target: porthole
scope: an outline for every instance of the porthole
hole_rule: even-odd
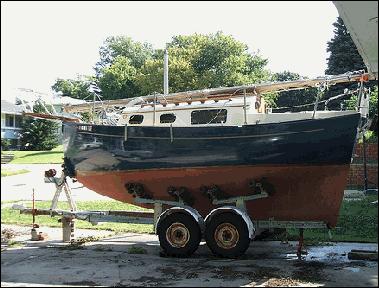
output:
[[[175,122],[176,118],[176,115],[172,113],[167,113],[169,114],[162,114],[160,117],[160,123],[171,123]]]
[[[144,116],[142,115],[131,115],[129,119],[129,124],[141,124],[143,122]]]

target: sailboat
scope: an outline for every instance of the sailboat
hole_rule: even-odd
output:
[[[355,81],[362,82],[368,80],[368,74],[361,72],[312,79],[209,89],[168,94],[164,94],[70,106],[65,109],[70,113],[111,106],[124,106],[116,125],[91,124],[68,122],[64,123],[64,164],[67,175],[74,178],[93,191],[120,201],[134,204],[134,197],[161,200],[172,200],[180,194],[185,203],[198,211],[204,218],[215,206],[212,201],[234,197],[251,195],[264,190],[269,196],[258,201],[247,202],[246,208],[249,215],[256,220],[271,219],[293,221],[322,221],[331,227],[335,226],[348,176],[349,166],[361,116],[358,111],[316,111],[309,111],[294,113],[272,113],[265,103],[263,93]],[[148,204],[138,204],[144,207],[152,207]]]

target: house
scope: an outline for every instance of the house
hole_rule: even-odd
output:
[[[9,100],[1,99],[1,138],[9,140],[10,147],[8,149],[16,150],[20,149],[21,124],[23,115],[22,112],[31,112],[34,105],[38,102],[42,103],[49,109],[51,109],[53,114],[64,116],[71,116],[66,113],[62,113],[62,106],[69,104],[78,104],[85,103],[85,100],[75,99],[67,96],[55,95],[33,91],[32,89],[18,88],[13,91],[13,100]],[[59,141],[62,141],[62,130],[60,125],[57,131]],[[21,103],[21,105],[17,105],[13,103]]]
[[[1,138],[9,140],[10,147],[8,148],[14,149],[18,149],[20,145],[20,141],[19,141],[21,129],[22,115],[23,108],[19,105],[14,104],[5,100],[1,100]]]

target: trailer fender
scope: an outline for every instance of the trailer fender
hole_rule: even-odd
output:
[[[166,217],[174,213],[183,213],[188,215],[192,217],[198,224],[200,228],[202,235],[205,229],[205,223],[203,218],[196,209],[193,208],[188,206],[184,206],[186,207],[173,207],[164,211],[158,218],[157,223],[155,229],[155,234],[158,234],[158,229],[161,222]]]
[[[214,209],[206,216],[205,221],[205,225],[215,216],[221,213],[227,212],[231,212],[241,216],[242,218],[245,222],[248,228],[249,234],[249,239],[253,239],[255,234],[255,230],[256,230],[252,221],[246,212],[234,206],[224,206],[226,207],[222,207]]]

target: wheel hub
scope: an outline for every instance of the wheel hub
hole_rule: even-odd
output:
[[[239,240],[239,235],[238,231],[236,227],[230,223],[221,223],[216,229],[214,235],[214,237],[218,246],[224,249],[230,249],[236,246]]]
[[[178,248],[183,248],[188,242],[190,238],[190,234],[189,231],[185,225],[181,223],[175,222],[166,230],[166,239],[169,243],[172,246]]]

